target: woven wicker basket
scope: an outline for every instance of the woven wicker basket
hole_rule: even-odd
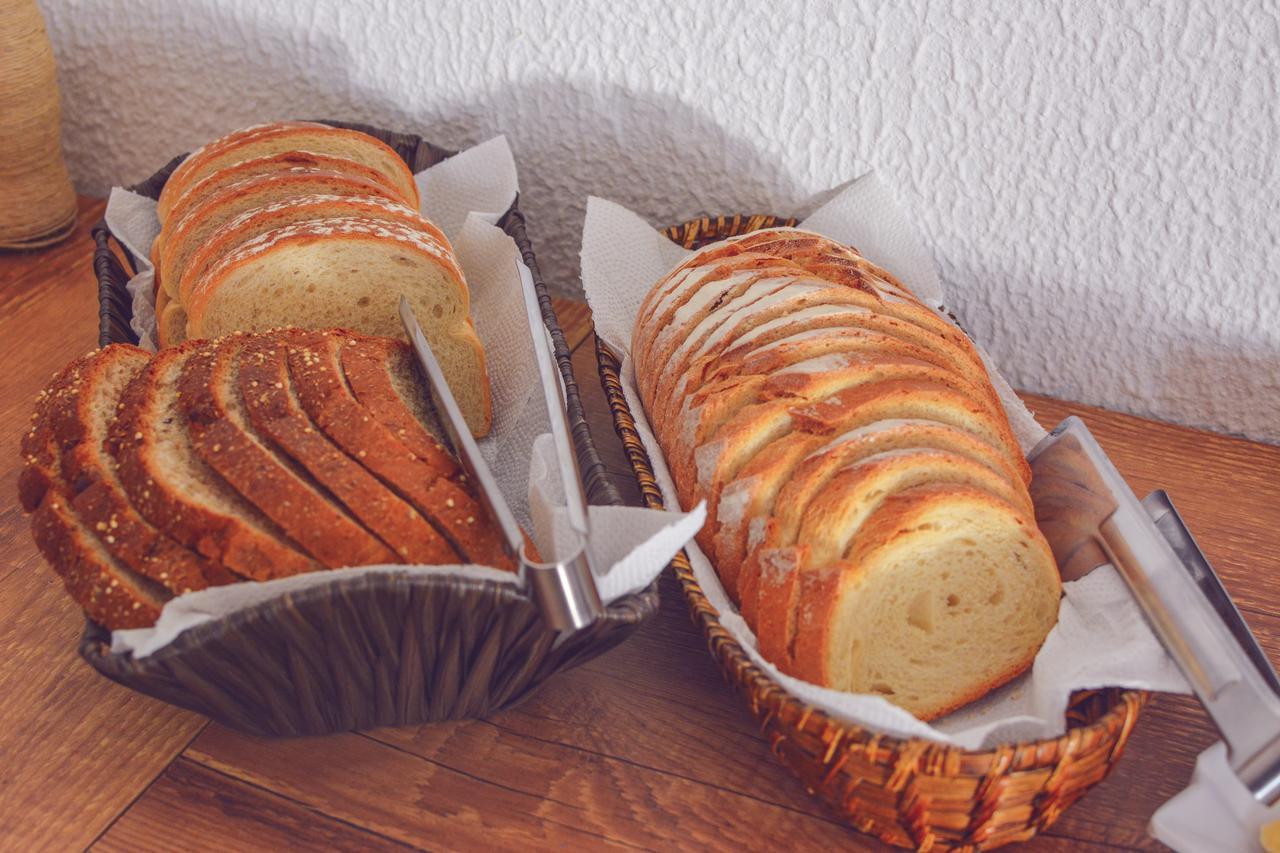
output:
[[[443,575],[396,576],[364,575],[275,599],[188,630],[160,652],[139,660],[110,651],[110,633],[89,621],[80,644],[81,655],[102,674],[135,690],[204,714],[229,727],[258,735],[295,736],[491,715],[520,701],[553,674],[588,660],[622,641],[658,609],[657,584],[610,604],[603,620],[563,639],[547,631],[528,595],[509,584]],[[591,439],[571,367],[571,356],[527,238],[523,216],[514,203],[498,223],[517,243],[532,273],[564,383],[575,448],[592,503],[620,503]],[[137,341],[130,328],[131,300],[125,285],[136,262],[102,223],[95,230],[95,264],[100,296],[100,344]],[[328,122],[368,133],[392,145],[415,173],[453,154],[415,136],[388,132],[362,125]],[[132,190],[155,198],[181,158]]]
[[[792,696],[755,664],[721,624],[718,611],[709,603],[683,551],[671,563],[692,612],[728,681],[743,694],[778,759],[800,778],[806,789],[854,827],[893,845],[923,849],[990,848],[1028,839],[1054,822],[1063,810],[1104,777],[1120,755],[1147,697],[1146,693],[1113,689],[1076,693],[1067,714],[1068,732],[1059,738],[972,752],[919,739],[906,740],[879,734],[838,720]],[[600,376],[616,427],[647,507],[663,508],[663,499],[622,390],[618,356],[596,338]],[[795,224],[795,219],[740,215],[698,219],[665,229],[666,236],[689,249],[762,228]]]

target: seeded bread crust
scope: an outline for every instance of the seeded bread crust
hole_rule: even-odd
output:
[[[339,352],[344,341],[359,340],[342,330],[309,333],[303,336],[304,343],[288,346],[289,370],[304,410],[329,438],[428,518],[466,561],[514,571],[514,562],[503,553],[500,539],[480,505],[463,487],[413,453],[388,427],[378,422],[369,410],[356,400],[340,369]]]
[[[353,335],[340,347],[340,362],[348,383],[357,400],[372,412],[375,418],[393,431],[398,439],[420,458],[449,478],[457,481],[463,474],[460,466],[433,432],[425,426],[424,421],[430,405],[420,385],[412,397],[408,396],[409,390],[404,382],[398,383],[392,373],[397,370],[410,374],[414,370],[410,346],[402,341]]]
[[[106,447],[110,426],[117,415],[120,397],[127,383],[145,368],[150,356],[145,351],[128,345],[115,345],[82,362],[78,380],[68,393],[54,395],[46,416],[55,448],[60,451],[61,478],[65,485],[64,494],[81,520],[96,533],[112,556],[137,573],[159,583],[176,595],[230,582],[234,579],[224,568],[199,556],[147,522],[130,504],[117,475],[115,462]]]
[[[97,532],[80,517],[71,503],[72,492],[61,469],[61,456],[54,433],[53,411],[78,394],[82,379],[103,361],[132,357],[131,348],[99,349],[73,362],[57,374],[37,399],[32,426],[22,441],[24,468],[20,478],[20,498],[24,508],[33,513],[31,519],[33,538],[49,565],[62,578],[65,588],[93,620],[109,628],[139,627],[153,622],[169,595],[162,587],[146,579],[112,556],[103,546],[109,531]]]
[[[204,342],[192,341],[159,352],[123,392],[121,414],[111,428],[110,440],[123,484],[131,502],[148,521],[207,558],[222,563],[238,575],[254,580],[266,580],[318,569],[319,565],[297,548],[277,528],[199,459],[193,448],[176,397],[176,386],[183,364]]]
[[[192,446],[200,458],[302,548],[326,567],[335,568],[397,562],[395,554],[347,514],[310,476],[282,458],[267,438],[258,434],[245,417],[237,374],[239,357],[246,339],[242,334],[202,345],[185,360],[178,383],[178,396],[187,420]]]
[[[248,340],[240,362],[239,382],[249,416],[255,428],[266,435],[329,490],[370,530],[388,544],[403,562],[418,564],[453,564],[461,559],[455,550],[425,518],[325,436],[303,410],[290,378],[286,354],[288,344],[298,333],[287,331],[253,336]]]

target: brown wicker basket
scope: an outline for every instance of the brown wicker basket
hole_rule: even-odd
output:
[[[893,845],[923,849],[990,848],[1028,839],[1054,822],[1062,811],[1106,775],[1120,755],[1147,697],[1147,693],[1112,689],[1076,693],[1067,714],[1068,731],[1059,738],[973,752],[924,740],[893,738],[838,720],[790,695],[753,661],[721,624],[718,612],[706,598],[683,551],[671,563],[689,605],[728,681],[743,694],[777,757],[815,795],[852,826]],[[619,358],[597,337],[600,376],[616,427],[647,507],[663,508],[663,499],[622,390]],[[665,236],[689,249],[762,228],[795,224],[796,220],[764,215],[699,218],[664,230]]]
[[[563,637],[547,631],[528,594],[509,584],[445,575],[360,575],[272,600],[188,630],[160,652],[138,660],[127,654],[112,654],[110,632],[88,621],[79,653],[103,675],[140,692],[201,713],[229,727],[258,735],[295,736],[484,716],[518,703],[553,674],[591,659],[619,643],[658,610],[657,584],[613,602],[602,619],[580,632]],[[518,245],[533,276],[564,383],[575,448],[592,503],[621,504],[591,439],[571,365],[571,356],[528,240],[523,216],[514,202],[498,223]],[[102,223],[95,228],[95,265],[100,295],[100,344],[137,341],[130,327],[131,299],[124,286],[137,263],[121,245],[117,256],[110,230]],[[454,154],[410,135],[342,122],[327,123],[364,131],[390,144],[416,172]],[[155,198],[182,157],[132,190]]]

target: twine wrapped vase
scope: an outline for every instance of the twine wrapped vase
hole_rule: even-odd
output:
[[[62,156],[60,100],[53,54],[41,13],[34,0],[0,0],[0,249],[30,249],[50,245],[63,239],[74,230],[78,203]]]

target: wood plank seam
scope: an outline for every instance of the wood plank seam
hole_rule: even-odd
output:
[[[499,730],[522,739],[527,739],[621,763],[643,771],[673,778],[733,796],[743,797],[766,805],[786,810],[802,817],[824,821],[838,827],[847,826],[835,817],[815,812],[804,811],[791,804],[760,797],[751,793],[638,762],[623,756],[602,752],[551,738],[543,738],[514,729],[487,719],[481,721]]]
[[[99,842],[110,830],[156,783],[183,755],[190,746],[208,725],[207,719],[191,736],[181,748],[176,750],[166,763],[157,771],[137,793],[106,825],[94,838],[86,848],[90,848]]]

